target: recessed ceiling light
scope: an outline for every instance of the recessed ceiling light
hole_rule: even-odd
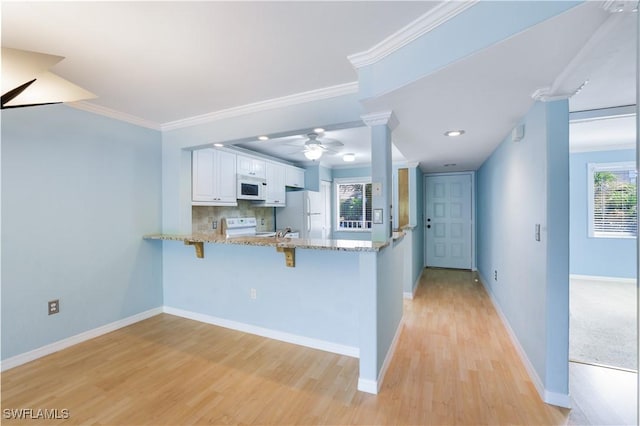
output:
[[[444,135],[452,137],[459,136],[465,133],[465,131],[463,130],[452,130],[445,132]]]
[[[258,140],[262,141],[266,141],[269,140],[269,137],[265,135],[261,135],[263,136],[259,136],[258,139]]]
[[[355,154],[351,153],[348,153],[343,155],[343,161],[347,162],[351,162],[355,161]]]
[[[445,166],[443,167],[452,167],[458,165],[455,163],[448,163],[443,165]]]
[[[314,131],[312,132],[317,133],[322,133],[326,130],[322,128],[316,128],[312,130]]]
[[[214,146],[217,147],[222,147],[225,145],[221,143],[214,143]]]

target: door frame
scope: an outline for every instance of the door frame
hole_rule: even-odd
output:
[[[471,182],[471,207],[472,211],[471,218],[471,271],[477,271],[476,252],[476,171],[465,171],[463,172],[433,173],[425,173],[423,176],[423,215],[423,242],[423,263],[426,268],[427,264],[427,234],[426,229],[427,223],[424,219],[426,211],[427,201],[427,177],[456,176],[466,175],[470,176]]]

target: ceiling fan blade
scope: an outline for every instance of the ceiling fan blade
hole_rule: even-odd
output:
[[[339,151],[336,150],[328,147],[322,147],[323,151],[326,153],[330,155],[334,155],[339,154]]]
[[[335,147],[344,146],[344,144],[338,140],[326,138],[321,138],[323,139],[319,139],[320,143],[326,146],[333,146]]]
[[[290,146],[295,147],[302,148],[306,145],[305,144],[302,140],[298,141],[295,141],[283,143],[282,142],[281,146]]]
[[[35,78],[7,92],[2,95],[1,103],[4,110],[5,104],[9,102],[19,95],[27,88],[37,80]]]

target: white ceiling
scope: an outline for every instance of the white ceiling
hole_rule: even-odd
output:
[[[51,71],[99,95],[94,104],[159,124],[334,85],[357,81],[357,74],[346,56],[368,49],[435,6],[438,2],[298,2],[2,2],[2,46],[66,56]],[[423,171],[442,171],[445,163],[456,163],[450,170],[474,170],[484,161],[534,102],[530,95],[537,89],[589,80],[584,89],[569,101],[572,111],[635,104],[635,44],[637,40],[636,13],[611,14],[600,7],[602,2],[589,2],[453,64],[392,93],[363,104],[367,111],[392,109],[400,122],[392,137],[407,161],[419,162]],[[366,126],[353,129],[330,129],[325,136],[345,142],[344,152],[356,152],[359,164],[367,158],[369,141]],[[284,152],[283,141],[272,140],[266,143],[245,141],[245,146],[297,162],[303,159],[299,153]],[[463,128],[467,134],[455,139],[443,137],[444,130]],[[332,167],[343,163],[340,156],[324,156],[322,162]]]
[[[338,141],[345,145],[338,147],[331,147],[332,152],[327,152],[317,161],[324,166],[332,168],[341,167],[357,167],[371,164],[370,135],[370,129],[364,126],[333,130],[327,130],[319,135],[318,139],[321,143],[323,140]],[[237,143],[238,146],[272,156],[278,157],[294,163],[301,163],[305,164],[309,162],[304,155],[304,143],[308,140],[308,136],[299,134],[287,137],[275,138],[268,141],[251,140]],[[407,161],[396,147],[392,145],[392,162],[397,163]],[[347,163],[343,160],[343,155],[347,153],[355,154],[355,161]]]
[[[620,149],[630,149],[635,148],[636,138],[636,120],[635,115],[628,115],[613,118],[609,117],[601,119],[578,121],[570,123],[570,130],[571,152]]]
[[[357,81],[357,74],[346,56],[369,48],[426,12],[436,2],[382,2],[14,2],[2,2],[2,46],[53,54],[66,57],[52,71],[99,96],[92,103],[158,123],[163,123],[302,92]]]

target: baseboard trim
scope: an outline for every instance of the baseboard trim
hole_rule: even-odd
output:
[[[552,392],[545,390],[543,399],[545,403],[564,408],[571,408],[571,397],[566,394],[561,394],[556,392]]]
[[[415,294],[419,285],[422,275],[424,271],[423,267],[422,270],[413,284],[411,292],[403,292],[403,295],[404,299],[409,299],[411,300],[415,298]]]
[[[571,401],[569,395],[561,394],[547,391],[540,377],[535,370],[524,349],[521,345],[507,318],[501,308],[490,287],[485,283],[489,282],[478,272],[479,279],[489,296],[493,306],[501,320],[519,356],[525,367],[529,376],[542,400],[546,403],[565,408],[571,408]]]
[[[307,337],[265,328],[199,313],[166,306],[165,305],[162,312],[172,315],[234,330],[256,335],[272,339],[329,352],[352,357],[359,358],[359,348]]]
[[[599,282],[615,282],[629,284],[636,284],[636,278],[624,278],[614,277],[598,276],[594,276],[574,274],[570,274],[570,280],[577,280]]]
[[[364,392],[372,394],[378,394],[382,386],[386,373],[397,347],[403,326],[403,320],[401,319],[388,350],[377,378],[377,380],[365,379],[359,378],[358,383],[358,390]]]
[[[358,381],[357,389],[362,392],[373,394],[377,394],[378,392],[378,385],[377,381],[367,379],[363,379],[359,378]]]
[[[119,329],[155,316],[160,314],[164,311],[162,307],[158,307],[131,316],[69,337],[21,354],[6,359],[1,362],[0,371],[5,371],[18,366],[35,360],[75,345],[92,339]]]

